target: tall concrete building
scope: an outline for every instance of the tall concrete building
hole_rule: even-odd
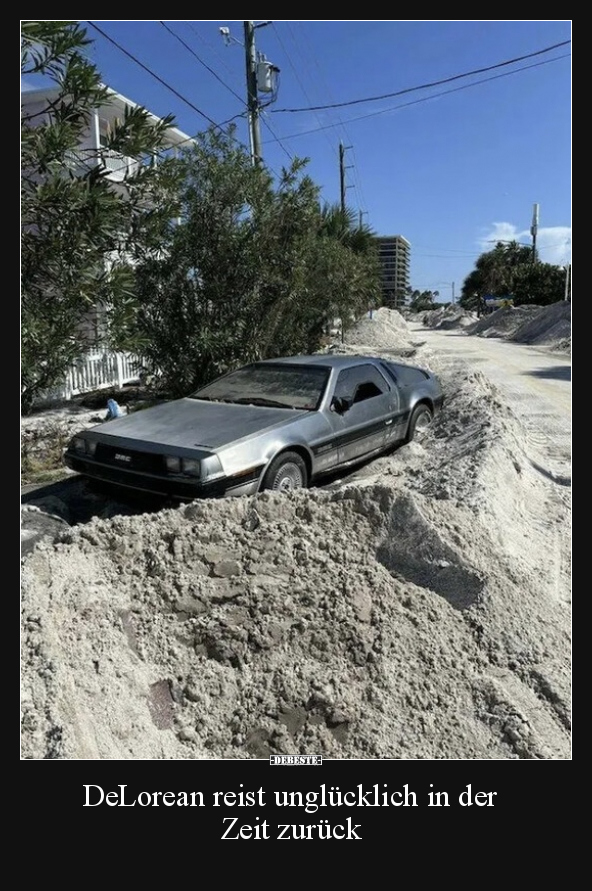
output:
[[[406,298],[406,291],[410,286],[410,255],[411,247],[410,242],[400,235],[392,235],[390,236],[378,236],[376,240],[378,244],[381,269],[381,280],[383,299],[383,304],[392,308],[403,305]]]

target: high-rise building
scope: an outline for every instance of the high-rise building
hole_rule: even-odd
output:
[[[381,265],[381,281],[383,301],[384,305],[393,308],[404,305],[407,294],[407,290],[410,286],[410,258],[411,244],[401,235],[392,235],[390,236],[378,236],[376,240],[378,244],[380,265]]]

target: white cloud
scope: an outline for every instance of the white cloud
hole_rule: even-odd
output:
[[[538,227],[536,245],[540,261],[562,266],[567,262],[571,263],[571,227]],[[520,230],[515,225],[505,222],[497,222],[492,224],[491,229],[477,242],[484,252],[492,250],[498,241],[516,241],[521,244],[532,245],[532,237],[529,229]]]

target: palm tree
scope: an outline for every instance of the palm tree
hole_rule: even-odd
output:
[[[343,209],[338,203],[332,204],[325,203],[320,210],[320,223],[319,234],[334,238],[357,254],[365,254],[369,255],[376,251],[375,238],[375,232],[367,225],[363,224],[357,220],[355,211],[350,208]]]
[[[332,303],[327,320],[327,325],[335,315],[341,319],[342,339],[344,330],[356,321],[359,317],[379,304],[381,291],[380,282],[380,270],[377,245],[374,231],[368,226],[361,223],[352,208],[343,208],[338,204],[325,204],[320,209],[318,234],[321,238],[333,240],[343,251],[340,267],[348,270],[348,283],[342,287]]]

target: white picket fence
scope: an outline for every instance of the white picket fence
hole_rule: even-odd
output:
[[[139,380],[142,363],[139,357],[130,353],[114,352],[97,349],[92,349],[80,357],[69,370],[62,385],[47,392],[39,401],[41,403],[59,400],[69,400],[75,396],[103,389],[113,388],[120,388],[125,384],[131,383]]]

